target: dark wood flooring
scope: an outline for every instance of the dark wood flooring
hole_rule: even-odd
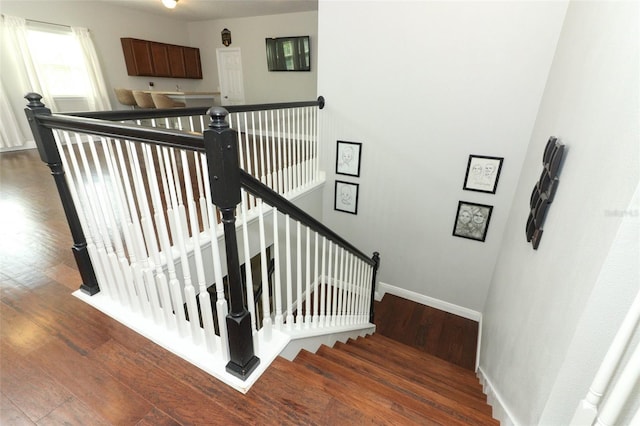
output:
[[[213,378],[75,298],[70,293],[78,288],[80,280],[70,248],[72,243],[55,186],[47,168],[34,150],[0,154],[0,425],[172,425],[189,424],[230,425],[239,424],[433,424],[437,421],[415,422],[416,418],[428,418],[427,414],[412,414],[411,421],[405,416],[396,422],[378,417],[375,404],[350,405],[339,395],[345,386],[323,381],[312,389],[323,394],[315,395],[293,384],[285,371],[287,362],[279,358],[278,367],[261,378],[246,396],[232,390]],[[471,364],[471,352],[475,357],[474,337],[460,339],[461,349],[447,334],[461,335],[470,326],[448,325],[448,318],[440,314],[430,316],[413,309],[411,316],[417,318],[422,330],[408,331],[405,308],[386,307],[384,302],[380,306],[376,322],[381,334],[408,341],[462,365]],[[455,371],[462,376],[464,369],[443,362],[444,371]],[[317,371],[305,354],[302,359],[310,370]],[[398,314],[391,317],[390,311],[403,308]],[[467,372],[469,382],[474,380],[473,373]]]
[[[395,340],[470,370],[475,370],[478,330],[478,322],[436,309],[412,302],[397,296],[386,294],[380,302],[375,302],[375,316],[376,332]]]

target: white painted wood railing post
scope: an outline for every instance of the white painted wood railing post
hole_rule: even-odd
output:
[[[640,378],[640,345],[638,345],[633,352],[626,365],[622,370],[618,379],[608,396],[606,401],[597,417],[596,426],[616,426],[618,418],[622,410],[632,393]]]
[[[585,398],[580,402],[578,407],[571,422],[571,426],[579,426],[593,423],[598,413],[598,407],[603,396],[617,368],[634,331],[640,320],[640,291],[636,296],[619,329],[614,338],[600,366]]]
[[[278,330],[282,329],[283,323],[282,298],[281,272],[280,263],[280,246],[279,239],[278,216],[278,212],[276,208],[273,208],[273,230],[274,252],[274,284],[275,306],[275,325]]]

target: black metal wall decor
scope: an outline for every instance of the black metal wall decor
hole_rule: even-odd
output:
[[[543,169],[540,178],[533,188],[530,200],[530,213],[526,225],[526,233],[527,241],[532,243],[534,249],[538,249],[543,231],[542,226],[546,217],[549,205],[553,200],[559,182],[558,175],[564,152],[564,145],[558,142],[556,137],[551,136],[546,145],[543,156]]]
[[[224,28],[221,32],[222,44],[226,47],[228,47],[231,43],[231,31],[226,28]]]

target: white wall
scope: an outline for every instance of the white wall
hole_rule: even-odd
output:
[[[520,170],[532,129],[566,8],[566,2],[479,2],[319,1],[319,58],[318,92],[326,97],[321,137],[324,148],[324,167],[329,172],[326,190],[324,221],[357,246],[368,252],[379,251],[381,255],[380,281],[476,311],[482,311]],[[505,159],[496,195],[461,190],[469,154],[501,156]],[[495,206],[485,243],[451,236],[459,199]],[[334,176],[336,140],[363,142],[361,178]],[[358,216],[333,211],[333,179],[360,183]]]
[[[316,98],[316,84],[318,63],[317,46],[317,38],[318,17],[317,12],[296,13],[255,17],[193,22],[189,24],[189,32],[191,40],[206,40],[208,44],[207,48],[201,50],[205,83],[218,91],[218,72],[216,62],[216,48],[224,48],[221,41],[221,32],[225,27],[231,31],[232,43],[229,47],[241,49],[244,79],[245,99],[247,104],[288,101],[311,100]],[[297,36],[309,34],[311,42],[311,72],[271,72],[267,71],[265,40],[268,37]]]
[[[577,1],[570,4],[514,199],[484,312],[480,367],[519,425],[565,424],[576,407],[575,403],[587,393],[587,385],[603,353],[603,348],[581,351],[580,367],[569,367],[566,362],[577,357],[576,348],[584,349],[588,342],[583,326],[599,315],[598,343],[607,347],[624,311],[630,305],[634,285],[638,289],[638,263],[628,265],[629,258],[613,253],[612,244],[639,180],[639,107],[638,2],[587,2]],[[539,249],[535,252],[525,240],[524,230],[531,190],[541,171],[541,158],[545,142],[550,135],[556,135],[567,148],[558,191],[547,216]],[[614,269],[621,275],[612,280]]]

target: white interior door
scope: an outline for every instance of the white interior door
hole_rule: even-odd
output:
[[[242,61],[240,48],[216,48],[221,98],[221,105],[240,105],[245,103],[242,66]]]

